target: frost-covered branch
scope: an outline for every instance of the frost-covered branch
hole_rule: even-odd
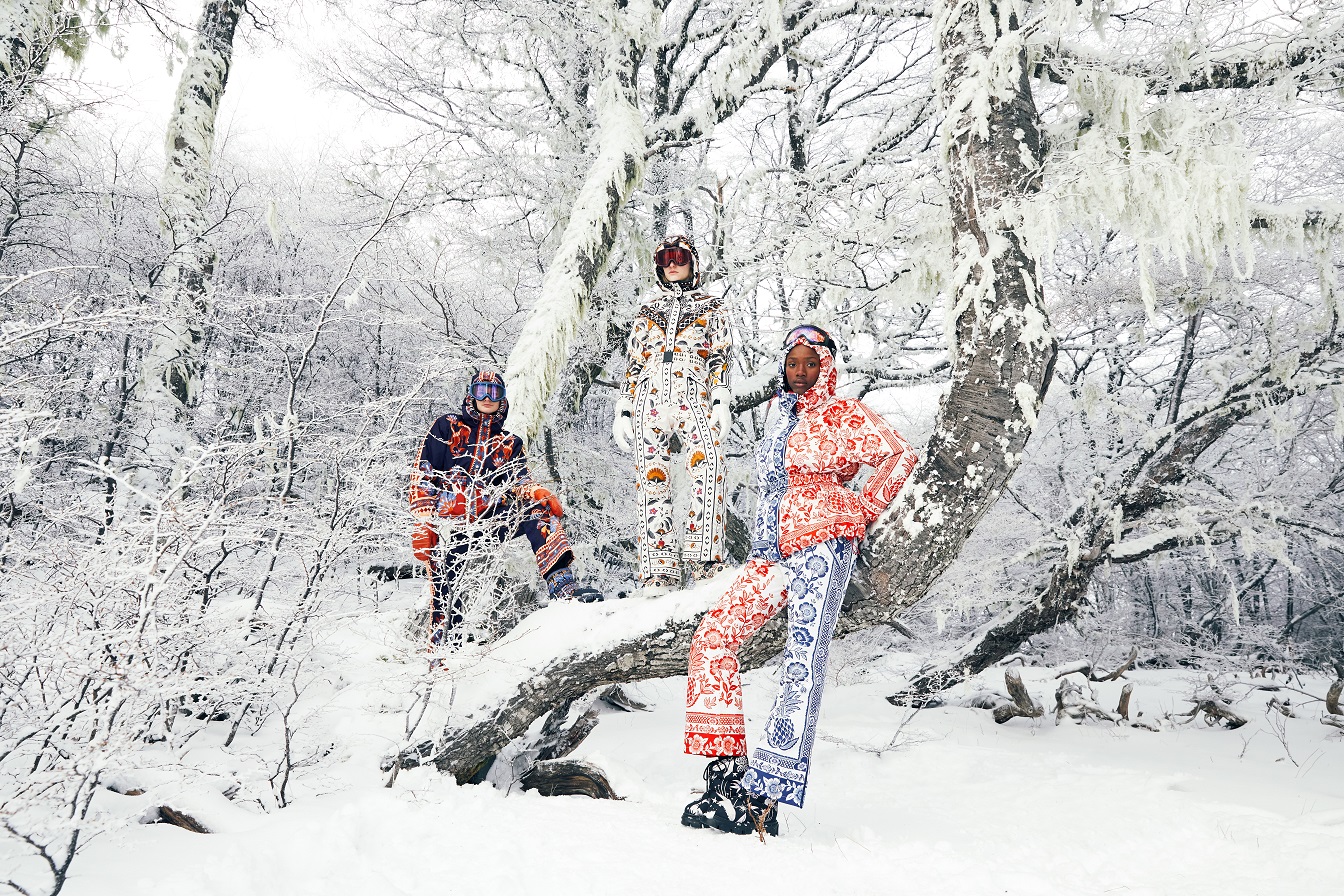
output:
[[[1297,89],[1324,91],[1336,89],[1344,82],[1344,19],[1315,25],[1299,34],[1265,42],[1258,48],[1203,52],[1175,61],[1122,61],[1101,57],[1084,48],[1045,46],[1041,60],[1036,65],[1036,75],[1066,84],[1070,74],[1081,69],[1106,69],[1125,76],[1143,79],[1151,96],[1212,90],[1240,90],[1291,85]]]

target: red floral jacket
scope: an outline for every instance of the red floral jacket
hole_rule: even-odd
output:
[[[780,393],[775,414],[757,451],[758,506],[753,534],[752,555],[775,561],[820,542],[837,538],[859,538],[895,497],[919,459],[908,443],[878,414],[857,399],[836,397],[837,374],[832,354],[824,347],[816,347],[822,365],[817,382],[806,394]],[[859,491],[845,487],[866,465],[873,470]]]

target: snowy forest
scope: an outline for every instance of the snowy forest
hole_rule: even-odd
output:
[[[1344,809],[1344,3],[1300,0],[507,0],[0,0],[0,883],[17,894],[206,893],[679,892],[714,866],[718,885],[838,892],[1296,894],[1336,892]],[[679,743],[690,638],[751,551],[755,457],[777,389],[782,335],[801,322],[824,326],[841,346],[841,391],[876,409],[916,450],[920,463],[863,540],[832,645],[811,803],[781,814],[779,838],[733,838],[676,824],[701,772]],[[632,320],[655,284],[653,249],[669,233],[696,241],[708,292],[724,300],[732,336],[725,573],[655,599],[638,594],[634,463],[611,440]],[[533,477],[561,498],[577,568],[608,599],[594,604],[547,602],[524,543],[481,546],[464,581],[472,644],[436,657],[426,651],[427,579],[411,550],[407,484],[423,438],[483,363],[501,370]],[[354,139],[311,153],[240,145],[225,128],[234,62],[264,49],[300,62],[314,109],[361,110]],[[95,52],[114,61],[147,56],[178,85],[158,131],[124,127],[126,100],[88,75]],[[783,612],[742,649],[749,734],[760,729],[786,637]]]

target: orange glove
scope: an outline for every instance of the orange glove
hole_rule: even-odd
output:
[[[542,486],[538,485],[533,487],[531,496],[533,501],[547,505],[549,513],[553,516],[560,517],[564,515],[563,508],[557,496],[549,490]]]
[[[414,555],[417,560],[426,563],[431,562],[432,552],[439,540],[438,534],[430,522],[419,522],[412,531],[411,541]]]

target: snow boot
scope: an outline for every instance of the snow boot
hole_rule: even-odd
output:
[[[604,594],[593,587],[576,583],[573,592],[573,599],[581,603],[603,602],[605,598]]]
[[[645,580],[639,594],[643,597],[656,597],[681,588],[681,581],[679,576],[667,575],[653,575]]]
[[[763,844],[765,835],[777,836],[779,827],[775,800],[765,798],[748,790],[743,784],[742,779],[747,764],[744,756],[742,760],[743,772],[735,777],[723,779],[723,796],[730,806],[731,827],[729,832],[744,835],[758,835]]]
[[[777,804],[775,800],[766,798],[742,788],[746,795],[746,809],[750,826],[748,830],[744,831],[739,830],[734,832],[748,834],[755,833],[764,844],[766,834],[773,837],[778,835],[779,830]]]
[[[709,762],[703,774],[706,785],[704,793],[684,808],[681,821],[684,826],[695,828],[709,828],[731,833],[735,827],[736,813],[724,794],[726,781],[734,781],[740,790],[740,779],[747,769],[747,760],[745,756],[732,757],[718,757]]]
[[[717,575],[725,569],[725,565],[722,561],[698,562],[687,563],[687,570],[688,584],[703,582]]]
[[[582,603],[590,603],[604,600],[604,595],[599,591],[589,586],[578,584],[575,576],[571,567],[565,567],[554,569],[545,577],[550,600],[576,600]]]

